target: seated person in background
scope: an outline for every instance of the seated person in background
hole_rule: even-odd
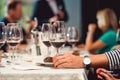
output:
[[[98,23],[98,27],[102,30],[103,34],[97,41],[93,42],[93,37],[94,37],[93,35],[95,31],[96,27],[96,25],[94,24],[90,24],[88,27],[88,32],[86,40],[85,49],[91,52],[96,52],[97,50],[97,53],[101,54],[99,53],[103,53],[109,51],[110,51],[113,46],[117,45],[116,38],[116,33],[118,26],[117,19],[115,14],[113,10],[107,8],[99,11],[98,10],[97,17]]]
[[[7,15],[1,19],[0,18],[0,22],[4,22],[6,26],[7,24],[8,23],[17,23],[17,21],[21,19],[23,13],[22,12],[22,5],[21,1],[17,0],[13,0],[9,2],[7,6]],[[22,29],[24,37],[23,41],[20,43],[26,44],[26,32],[23,27]],[[6,43],[2,48],[5,52],[6,50],[6,45],[7,47]]]
[[[96,72],[98,75],[98,79],[103,80],[120,80],[120,79],[115,78],[112,74],[108,73],[108,71],[106,69],[100,68],[99,69],[98,68]]]
[[[37,19],[38,23],[38,24],[37,28],[40,32],[41,28],[40,26],[43,24],[41,23],[46,23],[60,20],[65,21],[69,20],[68,19],[68,17],[65,7],[63,0],[37,0],[34,5],[33,15],[32,16],[30,24],[30,29],[28,30],[31,30],[35,25],[35,17]]]

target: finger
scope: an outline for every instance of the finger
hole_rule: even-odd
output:
[[[97,75],[98,79],[103,80],[103,77],[99,75],[98,76]]]
[[[102,68],[98,68],[96,71],[97,75],[98,74],[100,73]]]
[[[106,69],[100,68],[98,71],[102,72],[106,74],[110,77],[113,77],[113,75],[109,73],[108,73]],[[98,72],[98,74],[99,74],[99,73]]]
[[[107,70],[103,68],[101,68],[102,73],[103,72],[107,72]]]
[[[57,66],[57,68],[70,68],[70,66],[71,68],[70,63],[64,63],[62,64]]]
[[[109,73],[108,73],[106,69],[100,68],[100,71],[106,74],[111,77],[113,77],[113,75]]]
[[[56,63],[58,60],[63,59],[66,57],[64,55],[60,56],[56,55],[53,59],[53,63]]]
[[[103,77],[108,80],[111,80],[111,77],[105,73],[103,72],[102,71],[99,75]]]
[[[64,59],[60,59],[53,65],[56,67],[59,65],[66,63],[70,63],[72,61],[68,58],[62,58]]]
[[[107,74],[107,70],[102,68],[98,68],[100,69],[97,69],[96,73],[99,74],[101,72],[106,72]]]
[[[106,74],[111,77],[112,79],[113,77],[113,75],[109,73]]]
[[[53,63],[56,63],[58,60],[63,59],[68,57],[69,55],[70,54],[66,53],[62,55],[56,55],[53,59]]]

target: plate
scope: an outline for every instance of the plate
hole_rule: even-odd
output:
[[[53,66],[53,63],[51,62],[44,62],[44,58],[46,57],[43,56],[37,56],[33,58],[33,61],[36,65],[41,66],[39,65],[49,66]]]
[[[40,62],[35,64],[38,66],[48,66],[53,67],[53,63],[51,62]]]

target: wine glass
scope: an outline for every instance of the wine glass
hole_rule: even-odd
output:
[[[23,36],[21,26],[20,28],[20,24],[16,23],[8,23],[6,29],[6,39],[9,46],[11,47],[12,51],[12,55],[8,56],[11,57],[13,64],[15,64],[16,55],[15,54],[15,50],[17,46],[21,41],[22,39],[23,41]]]
[[[52,25],[50,35],[50,41],[54,48],[55,47],[57,51],[57,54],[59,54],[59,49],[66,41],[66,30],[64,21],[56,21],[51,23]]]
[[[51,27],[51,24],[47,23],[44,23],[42,26],[42,30],[41,28],[42,34],[41,39],[44,44],[48,47],[48,55],[52,54],[50,53],[50,49],[49,49],[51,45],[50,40],[49,42],[50,35],[49,35]]]
[[[5,30],[5,24],[2,22],[0,22],[0,49],[4,44],[6,39],[5,38],[5,32],[6,28]]]
[[[117,31],[116,38],[117,43],[120,44],[120,27]]]
[[[0,50],[1,48],[4,44],[6,40],[5,35],[6,27],[5,29],[5,24],[2,22],[0,22]],[[0,53],[0,66],[2,66],[1,61],[1,57],[2,53]]]
[[[79,36],[78,29],[77,28],[73,26],[74,27],[68,27],[67,30],[67,40],[72,46],[72,50],[75,46],[75,45],[79,40]]]

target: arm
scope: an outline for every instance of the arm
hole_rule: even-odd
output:
[[[103,68],[108,68],[109,66],[109,62],[107,56],[104,54],[100,54],[102,55],[94,55],[90,56],[91,61],[92,63],[91,62],[91,67],[96,68],[102,67]]]
[[[77,56],[75,56],[71,54],[65,54],[62,56],[55,56],[53,59],[54,67],[59,68],[84,68],[85,66],[83,63],[83,57]],[[98,67],[108,67],[108,59],[106,55],[104,54],[100,54],[102,55],[94,55],[90,56],[91,61],[92,63],[91,62],[91,67],[97,68]]]
[[[101,49],[107,46],[106,45],[106,44],[100,40],[98,40],[95,42],[93,42],[93,35],[92,34],[88,34],[86,40],[86,42],[85,49],[91,52],[95,52],[99,49]]]
[[[91,52],[94,52],[98,50],[98,49],[102,49],[102,48],[106,47],[106,44],[100,40],[98,40],[95,42],[93,42],[93,39],[94,35],[93,35],[95,31],[96,27],[96,24],[89,24],[88,29],[88,34],[86,40],[86,42],[85,49]]]
[[[119,68],[120,62],[119,63],[120,59],[120,55],[119,57],[120,53],[120,49],[117,50],[108,52],[104,54],[96,55],[92,55],[90,56],[91,62],[91,67],[96,68],[100,67],[104,67],[107,68],[108,67],[112,70],[116,68],[116,67]],[[75,56],[71,54],[65,54],[61,56],[55,56],[53,59],[54,67],[59,68],[81,68],[85,67],[83,63],[83,57],[77,56]]]
[[[65,5],[63,0],[58,0],[60,5],[59,5],[61,9],[60,8],[59,14],[61,18],[60,19],[60,20],[67,21],[68,21],[68,16],[67,12],[65,8]]]

